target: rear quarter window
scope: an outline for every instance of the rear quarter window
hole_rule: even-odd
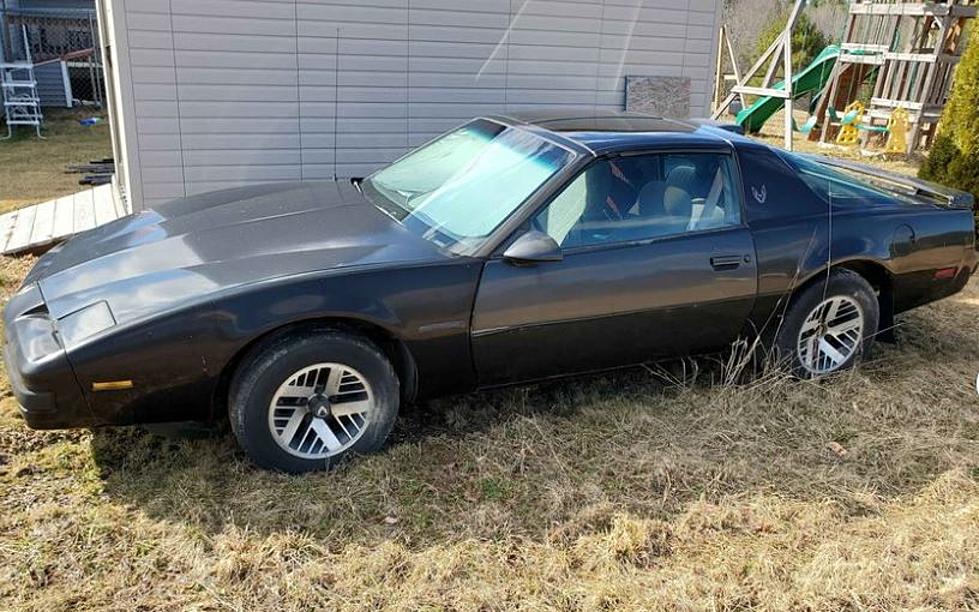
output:
[[[800,156],[782,152],[781,157],[796,170],[798,176],[825,202],[840,206],[890,205],[898,202],[916,204],[914,200],[896,193],[888,192],[874,185],[867,177],[859,178],[845,171],[836,169]]]
[[[812,215],[825,211],[826,206],[788,164],[767,148],[759,146],[745,146],[738,149],[738,158],[741,169],[746,213],[748,223]]]

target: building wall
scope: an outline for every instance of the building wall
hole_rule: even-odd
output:
[[[123,13],[125,36],[118,53],[127,55],[128,67],[118,64],[120,85],[130,88],[132,100],[122,111],[134,117],[136,144],[128,143],[131,180],[140,182],[143,206],[172,198],[246,183],[359,176],[473,116],[532,107],[623,108],[625,75],[685,76],[691,80],[691,113],[706,115],[720,0],[114,0],[115,13]]]
[[[106,0],[97,4],[97,14],[101,45],[102,63],[105,68],[105,100],[110,119],[110,130],[115,168],[114,184],[116,193],[130,211],[143,204],[142,184],[136,179],[140,170],[139,157],[139,140],[136,124],[135,99],[131,80],[132,70],[129,62],[128,33],[123,3]]]

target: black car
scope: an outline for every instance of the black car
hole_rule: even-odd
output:
[[[226,412],[243,449],[260,466],[293,472],[321,469],[343,455],[377,450],[391,429],[401,404],[412,400],[722,349],[739,337],[770,337],[777,352],[800,377],[821,376],[853,365],[878,333],[887,333],[895,314],[960,291],[977,266],[970,195],[825,159],[789,154],[713,126],[623,113],[605,116],[487,117],[470,121],[362,180],[247,187],[188,197],[110,223],[72,239],[41,258],[5,310],[7,370],[28,424],[38,429],[218,418]]]

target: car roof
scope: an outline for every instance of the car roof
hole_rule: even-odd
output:
[[[671,119],[630,111],[597,111],[591,110],[565,111],[536,111],[509,113],[491,117],[512,124],[531,125],[560,135],[597,154],[603,154],[648,148],[697,147],[720,146],[730,148],[740,137],[718,126],[696,121]]]

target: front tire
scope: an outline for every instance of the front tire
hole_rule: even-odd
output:
[[[374,452],[382,447],[395,422],[400,402],[399,380],[390,362],[372,342],[360,335],[329,329],[301,331],[277,338],[259,347],[245,358],[232,380],[229,396],[229,421],[239,444],[254,463],[263,468],[292,473],[300,473],[326,469],[349,456]]]
[[[862,276],[849,270],[833,270],[825,280],[812,284],[799,293],[792,301],[780,327],[776,342],[779,357],[787,362],[793,374],[801,378],[816,378],[850,368],[870,351],[879,323],[879,303],[872,287]]]

